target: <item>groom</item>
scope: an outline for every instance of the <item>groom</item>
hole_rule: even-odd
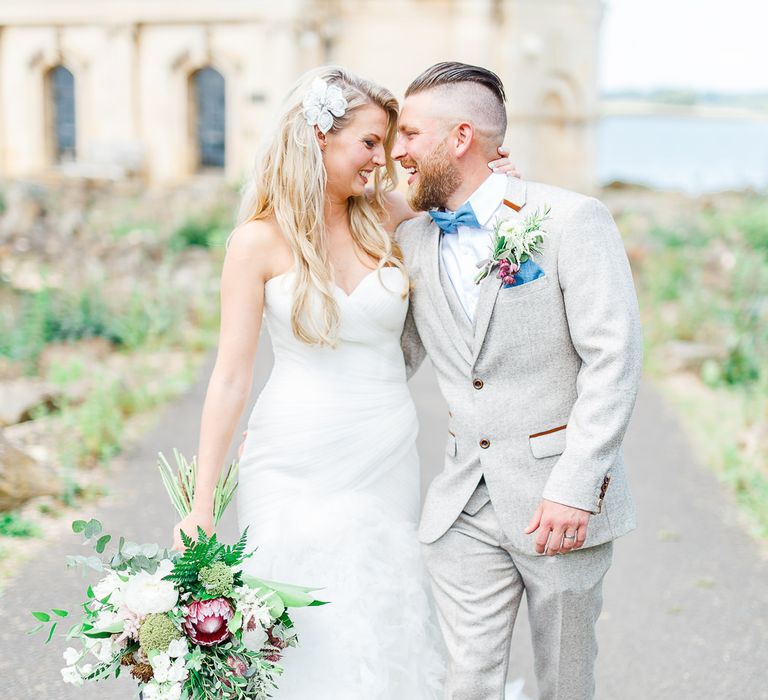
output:
[[[641,342],[636,299],[630,269],[620,236],[607,209],[597,200],[558,188],[488,173],[487,165],[506,133],[505,93],[499,77],[486,69],[458,63],[440,63],[423,72],[407,89],[393,155],[408,172],[410,206],[430,214],[403,223],[396,233],[412,279],[411,303],[402,342],[410,374],[428,354],[451,412],[444,470],[433,480],[424,505],[420,531],[450,659],[445,698],[452,700],[499,700],[503,694],[513,627],[523,591],[527,597],[540,698],[575,700],[594,697],[595,626],[602,604],[601,583],[611,561],[613,540],[634,528],[634,512],[620,448],[637,392],[641,368]],[[478,261],[489,258],[495,219],[518,224],[551,208],[540,250],[517,270],[495,267],[479,285],[474,283]]]

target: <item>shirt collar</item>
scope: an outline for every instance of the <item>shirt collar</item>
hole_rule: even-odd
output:
[[[473,193],[468,200],[475,214],[477,221],[482,227],[486,227],[497,210],[503,201],[506,194],[508,176],[498,173],[491,173],[486,179]]]

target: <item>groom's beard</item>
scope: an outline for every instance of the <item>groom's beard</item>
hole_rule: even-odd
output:
[[[426,211],[433,208],[445,207],[446,203],[450,197],[462,183],[462,176],[458,169],[450,160],[445,142],[443,142],[417,164],[418,179],[414,186],[408,193],[408,200],[410,207],[416,211]]]

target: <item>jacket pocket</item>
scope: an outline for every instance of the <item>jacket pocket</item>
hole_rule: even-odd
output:
[[[553,429],[529,436],[529,443],[531,451],[534,457],[538,459],[559,455],[563,453],[566,447],[566,424]]]

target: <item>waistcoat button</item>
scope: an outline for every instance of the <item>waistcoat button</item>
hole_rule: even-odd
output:
[[[490,445],[490,441],[486,439],[481,439],[479,443],[480,447],[483,449],[487,449]]]

